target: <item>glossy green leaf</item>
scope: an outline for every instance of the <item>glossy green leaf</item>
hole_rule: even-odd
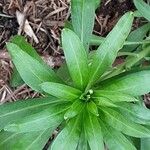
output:
[[[119,131],[121,131],[121,132],[130,136],[137,137],[150,137],[150,130],[139,124],[137,124],[133,122],[132,121],[127,119],[127,118],[116,111],[112,109],[108,108],[102,108],[102,110],[104,113],[104,119],[106,122],[107,123],[114,128]]]
[[[146,34],[150,29],[150,23],[148,23],[144,25],[131,32],[128,37],[127,40],[128,41],[138,42],[143,40],[144,38],[145,36],[146,38]],[[125,45],[122,50],[123,51],[132,51],[136,49],[138,45]]]
[[[125,105],[125,102],[122,106],[120,103],[119,107],[122,109],[123,109],[123,105],[125,110],[128,109],[129,110],[131,114],[135,115],[140,118],[142,119],[149,120],[150,120],[150,110],[144,106],[141,106],[137,104],[134,104],[130,103],[132,104],[126,103]]]
[[[69,71],[75,86],[76,87],[80,89],[84,89],[86,86],[88,82],[88,61],[86,52],[81,42],[77,36],[74,32],[68,29],[64,29],[62,33],[62,42],[63,48],[65,55],[66,60]]]
[[[145,107],[138,104],[126,103],[121,103],[119,104],[118,102],[117,107],[118,105],[118,110],[120,110],[120,113],[127,116],[129,119],[137,123],[144,124],[150,124],[150,110]]]
[[[96,53],[93,58],[93,62],[90,66],[90,81],[89,85],[91,84],[98,79],[99,79],[102,74],[111,66],[114,61],[116,57],[118,52],[122,47],[131,29],[133,20],[133,14],[132,12],[128,12],[123,16],[121,18],[114,28],[113,29],[108,35],[104,41],[99,47]]]
[[[50,96],[47,98],[38,98],[26,100],[19,101],[12,103],[11,103],[0,105],[0,130],[4,128],[7,125],[14,122],[22,119],[27,116],[32,115],[36,113],[40,112],[45,109],[49,108],[49,106],[52,106],[58,104],[63,103],[63,101],[58,99],[54,97],[50,97]]]
[[[28,85],[33,89],[37,91],[41,91],[41,89],[39,85],[40,84],[44,82],[52,82],[50,81],[60,82],[60,80],[53,71],[49,69],[44,65],[29,55],[25,52],[18,46],[17,45],[12,43],[8,43],[7,46],[7,48],[9,52],[11,55],[13,62],[19,73],[22,78],[27,85]]]
[[[142,138],[141,141],[141,150],[148,150],[150,147],[150,138]]]
[[[150,70],[142,70],[144,71],[140,71],[133,73],[126,73],[107,80],[102,83],[100,89],[105,90],[110,90],[127,94],[134,96],[139,96],[147,93],[150,92],[150,79],[149,81],[150,74]]]
[[[96,116],[99,116],[98,109],[97,110],[97,105],[92,101],[88,103],[87,104],[87,109],[88,111]]]
[[[146,4],[143,0],[134,0],[134,3],[139,12],[141,13],[143,17],[150,21],[150,5]]]
[[[32,57],[38,61],[44,64],[46,64],[44,62],[33,47],[31,47],[33,46],[29,44],[23,36],[21,36],[17,35],[13,37],[10,42],[18,46],[21,50],[25,52]]]
[[[70,120],[69,121],[66,126],[58,135],[52,144],[51,149],[49,150],[57,150],[61,148],[61,150],[76,150],[80,136],[81,130],[81,121],[79,116],[76,118],[74,118]]]
[[[101,1],[102,0],[94,0],[96,5],[96,8],[101,6],[99,6]]]
[[[139,101],[137,99],[132,96],[119,92],[113,91],[109,91],[99,90],[95,90],[93,96],[95,98],[99,98],[104,97],[111,100],[113,103],[126,101],[127,102],[132,102]]]
[[[98,1],[84,0],[71,0],[71,13],[72,23],[75,33],[77,34],[84,46],[87,51],[89,50],[89,41],[92,34],[93,29],[94,25],[95,15],[95,9],[97,4],[98,6]],[[88,18],[87,16],[88,13]]]
[[[72,85],[72,80],[70,76],[68,68],[66,63],[67,62],[63,63],[57,71],[58,72],[56,72],[59,77],[69,85]]]
[[[67,112],[65,113],[64,118],[65,120],[68,119],[75,117],[77,115],[84,109],[85,105],[81,100],[78,99],[76,100],[75,101],[71,106]]]
[[[76,150],[91,150],[89,146],[88,141],[87,141],[84,129],[82,129],[80,137],[77,148]]]
[[[63,117],[65,112],[68,108],[69,107],[61,104],[60,105],[52,106],[54,105],[48,106],[50,107],[38,113],[31,115],[27,117],[25,117],[21,120],[12,124],[10,124],[4,128],[5,131],[21,133],[29,132],[38,131],[44,130],[49,128],[54,129],[58,127],[61,123],[62,122],[64,117]]]
[[[13,73],[12,73],[10,81],[10,85],[13,87],[22,86],[20,85],[24,84],[24,82],[18,72],[16,68],[14,66],[13,71]]]
[[[45,92],[58,98],[61,98],[69,100],[74,100],[78,98],[79,98],[82,93],[81,91],[72,87],[62,84],[51,82],[46,82],[42,84],[41,83],[41,87]]]
[[[22,133],[14,133],[2,131],[0,133],[0,149],[5,150],[11,150],[9,149],[17,150],[41,150],[43,148],[50,137],[53,131],[52,129],[48,129],[38,132]]]
[[[105,124],[101,121],[100,123],[102,127],[102,131],[104,136],[104,140],[106,144],[106,147],[110,150],[119,150],[117,149],[122,150],[136,150],[135,146],[120,132],[119,132],[113,128],[109,126],[106,124]]]
[[[101,127],[98,121],[98,118],[92,114],[88,112],[87,113],[84,119],[85,122],[84,123],[85,134],[86,136],[91,149],[92,150],[104,150],[103,136],[102,134]]]
[[[15,35],[17,36],[15,36],[11,39],[11,43],[13,43],[20,47],[21,49],[22,50],[35,59],[44,65],[49,69],[50,69],[49,66],[48,67],[37,53],[35,49],[27,42],[23,36]],[[20,75],[19,76],[19,72],[15,69],[17,68],[14,68],[13,73],[11,80],[11,85],[14,87],[18,86],[24,83]]]
[[[115,104],[109,99],[105,97],[100,97],[98,98],[94,98],[95,101],[97,105],[101,106],[110,107],[117,107],[117,105]]]

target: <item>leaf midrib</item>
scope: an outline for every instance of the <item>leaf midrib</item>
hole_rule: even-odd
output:
[[[107,112],[107,115],[114,118],[114,120],[115,120],[121,124],[122,124],[127,127],[128,127],[132,130],[137,132],[141,134],[144,136],[145,136],[145,132],[144,135],[143,132],[138,131],[140,130],[134,130],[136,129],[131,126],[126,125],[124,122],[122,122],[109,113],[107,111],[103,110],[106,114]],[[147,135],[147,137],[148,137],[148,136]]]
[[[95,72],[94,73],[91,78],[91,81],[92,83],[95,76],[100,68],[102,64],[104,59],[105,59],[108,52],[109,48],[108,48],[106,52],[105,53],[105,54],[101,60],[101,62],[98,67],[97,67]],[[124,26],[125,28],[128,23],[128,20],[129,20],[130,16],[129,17],[127,21],[126,20],[126,24],[125,22],[123,26],[121,31],[120,29],[120,31],[117,35],[117,40],[118,38],[118,36],[119,38],[122,33],[123,28],[124,30]],[[114,44],[116,40],[116,38],[113,38],[113,40],[110,44],[109,47],[113,47],[111,46]],[[122,46],[123,44],[125,42],[122,42]],[[106,42],[106,41],[105,40],[105,42]]]
[[[79,71],[78,70],[81,81],[80,79],[80,84],[82,87],[83,83],[83,79],[80,67],[80,64],[77,62],[79,62],[77,58],[76,53],[74,50],[74,48],[72,44],[72,40],[71,42],[69,38],[68,42],[69,41],[72,51],[73,52],[76,63],[77,67]]]
[[[15,113],[17,113],[21,111],[23,111],[34,108],[42,106],[52,104],[56,104],[54,103],[60,102],[59,99],[58,101],[54,101],[42,104],[40,104],[36,105],[23,108],[19,110],[14,110],[16,111],[11,112],[1,115],[0,116],[1,119],[3,117],[11,114],[11,115]]]

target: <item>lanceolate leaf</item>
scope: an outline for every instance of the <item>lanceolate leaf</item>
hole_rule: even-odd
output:
[[[89,41],[93,30],[95,17],[95,8],[97,7],[98,3],[98,1],[90,0],[71,0],[71,4],[72,12],[71,10],[72,21],[73,27],[76,34],[77,34],[84,45],[85,48],[88,52],[89,46]],[[87,16],[88,13],[88,18]]]
[[[114,28],[108,35],[102,44],[101,44],[93,58],[93,62],[90,67],[90,83],[88,84],[92,84],[95,80],[99,79],[102,74],[111,66],[115,59],[117,55],[117,53],[122,47],[131,29],[133,20],[133,14],[132,12],[128,12],[121,18]]]
[[[84,128],[81,132],[80,138],[78,144],[77,149],[75,150],[91,150],[89,146],[89,144],[86,138],[87,138],[85,135]]]
[[[76,100],[75,101],[71,106],[67,112],[65,113],[64,118],[65,119],[69,119],[74,117],[80,113],[84,108],[85,107],[85,103],[82,102],[82,101],[78,99]]]
[[[59,98],[61,98],[69,100],[74,100],[78,98],[79,98],[82,93],[81,91],[72,87],[62,84],[50,82],[46,82],[41,85],[41,86],[43,90],[47,93]]]
[[[139,105],[137,104],[127,103],[123,103],[123,105],[121,105],[121,103],[117,105],[123,110],[129,110],[127,111],[131,113],[129,114],[133,114],[133,115],[138,117],[139,118],[143,119],[148,120],[150,121],[150,110],[144,106]]]
[[[91,113],[96,116],[99,116],[98,109],[97,110],[97,105],[92,101],[88,103],[87,104],[87,110]]]
[[[53,97],[49,96],[48,98],[39,98],[20,101],[19,101],[12,103],[4,104],[0,106],[0,130],[2,129],[7,125],[14,122],[22,119],[27,116],[32,115],[36,113],[41,112],[41,111],[57,104],[63,103],[63,101]]]
[[[104,140],[106,144],[106,147],[110,150],[136,150],[135,146],[120,132],[119,132],[113,128],[109,126],[106,124],[104,124],[101,120],[100,122],[102,129],[102,131],[104,136]]]
[[[150,137],[150,130],[139,124],[137,124],[133,122],[132,121],[127,119],[127,118],[116,111],[112,109],[108,108],[102,108],[102,109],[104,113],[104,118],[106,122],[107,123],[114,128],[119,131],[121,131],[121,132],[130,136],[137,137]]]
[[[69,107],[63,104],[64,105],[60,105],[62,104],[54,106],[52,105],[47,108],[47,109],[35,114],[31,115],[27,117],[25,117],[21,120],[17,122],[14,122],[14,123],[7,126],[3,129],[6,131],[21,133],[28,132],[39,131],[44,130],[50,128],[54,130],[56,128],[60,125],[63,120],[64,116],[63,118],[65,112],[68,108]]]
[[[139,12],[141,13],[143,17],[150,21],[150,12],[149,9],[150,11],[150,6],[147,4],[142,0],[134,0],[134,3]]]
[[[85,120],[84,125],[85,134],[86,136],[91,149],[92,150],[104,150],[103,136],[102,134],[101,127],[98,121],[98,118],[92,114],[87,112],[87,113],[84,119]]]
[[[95,90],[94,93],[93,97],[98,98],[104,97],[111,100],[113,103],[118,102],[124,102],[122,101],[130,102],[139,101],[137,99],[132,96],[119,92],[113,91],[109,91],[99,90]]]
[[[98,98],[94,98],[95,102],[96,100],[97,105],[101,106],[110,107],[116,107],[118,106],[114,104],[110,99],[104,97],[100,97]]]
[[[53,71],[53,70],[48,69],[47,67],[29,55],[25,52],[18,46],[17,45],[12,43],[8,43],[7,45],[7,49],[8,49],[10,54],[11,54],[13,62],[19,73],[22,78],[27,85],[28,85],[33,89],[37,91],[41,91],[41,89],[39,85],[40,84],[44,82],[52,82],[50,81],[60,82],[60,80]]]
[[[120,113],[127,116],[129,119],[137,123],[144,124],[149,124],[150,126],[150,110],[148,109],[144,106],[138,105],[140,104],[125,103],[121,103],[119,104],[118,102],[117,107],[118,105],[118,110],[120,110]]]
[[[84,89],[86,86],[88,82],[88,61],[86,52],[81,42],[77,36],[74,32],[68,29],[64,29],[62,33],[62,42],[63,48],[65,55],[68,68],[73,81],[75,86],[76,87],[80,89]]]
[[[24,82],[21,77],[16,68],[14,66],[13,71],[10,81],[10,85],[13,87],[21,86]]]
[[[150,70],[142,70],[144,71],[139,71],[134,73],[124,74],[117,76],[113,78],[107,79],[109,80],[104,81],[104,83],[101,83],[101,85],[100,89],[105,90],[110,90],[127,94],[135,96],[139,96],[147,93],[150,92]]]
[[[50,137],[53,131],[53,129],[48,129],[38,132],[22,133],[14,133],[2,131],[0,133],[0,149],[7,150],[11,149],[16,150],[35,150],[33,149],[39,150],[43,149],[43,148]]]
[[[144,25],[131,32],[127,39],[127,41],[131,41],[136,42],[142,41],[144,38],[145,36],[146,38],[146,34],[150,29],[150,23],[148,23]],[[127,45],[123,47],[122,51],[132,51],[137,48],[138,45]]]
[[[72,85],[72,83],[73,85],[72,80],[70,76],[68,68],[66,63],[67,62],[63,63],[57,71],[57,75],[64,81],[69,85]]]
[[[58,135],[52,144],[52,145],[50,150],[57,150],[61,148],[61,150],[76,150],[80,136],[81,130],[81,123],[80,116],[76,117],[78,118],[74,118],[70,120],[66,126]]]
[[[29,55],[33,58],[40,62],[41,63],[49,70],[51,70],[49,66],[45,64],[45,63],[37,53],[35,49],[27,42],[23,36],[17,36],[19,35],[15,36],[11,39],[11,43],[13,43],[17,45],[19,48],[20,46],[20,49]],[[17,86],[23,84],[23,82],[20,76],[18,70],[17,72],[16,68],[15,67],[13,71],[14,71],[11,81],[12,82],[11,85],[13,86]]]
[[[27,42],[26,41],[24,37],[22,36],[17,36],[19,35],[15,36],[11,39],[11,41],[10,42],[16,45],[23,51],[38,61],[44,64],[45,64],[43,60],[41,58],[37,53],[35,49]]]
[[[142,138],[141,141],[141,150],[148,150],[150,147],[150,138]]]

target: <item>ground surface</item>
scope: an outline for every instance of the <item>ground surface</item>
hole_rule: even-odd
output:
[[[33,92],[31,89],[24,85],[14,88],[10,87],[10,80],[12,73],[12,69],[13,65],[12,64],[9,56],[5,48],[5,44],[13,35],[20,34],[25,36],[31,44],[35,47],[37,51],[43,58],[51,67],[58,67],[61,65],[63,58],[63,54],[60,48],[60,32],[64,25],[64,22],[70,18],[70,0],[34,0],[30,1],[26,0],[0,0],[0,102],[4,103],[8,101],[15,101],[18,99],[27,99],[31,97],[39,97],[38,93]],[[98,35],[105,36],[114,26],[121,15],[130,10],[135,10],[132,0],[102,0],[101,6],[97,9],[96,13],[95,26],[93,32]],[[24,33],[23,27],[21,23],[18,22],[23,22],[27,19],[35,37],[34,39],[29,37],[28,33]],[[134,24],[135,28],[140,25],[140,21],[136,20]],[[20,18],[18,17],[18,13],[23,17]]]

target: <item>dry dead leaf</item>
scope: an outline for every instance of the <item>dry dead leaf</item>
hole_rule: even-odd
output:
[[[19,25],[20,25],[19,30],[20,33],[23,29],[25,33],[29,36],[34,39],[35,43],[37,43],[38,45],[39,41],[34,32],[31,26],[30,25],[28,20],[26,19],[24,14],[17,10],[16,13],[17,20]]]

